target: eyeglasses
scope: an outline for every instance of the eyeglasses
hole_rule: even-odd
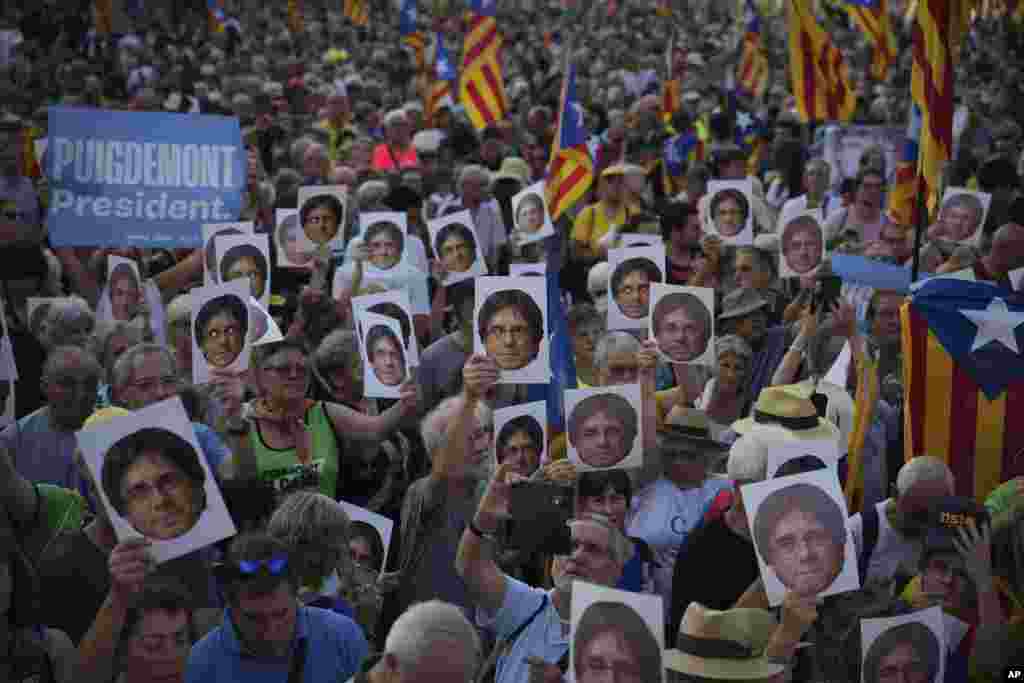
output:
[[[503,339],[507,336],[511,337],[513,341],[520,341],[526,339],[530,332],[529,326],[514,326],[510,327],[492,326],[487,329],[487,337],[494,337]]]
[[[143,378],[129,383],[129,386],[143,392],[147,392],[158,388],[175,387],[179,384],[179,379],[175,376],[169,375],[155,378]]]
[[[128,488],[125,492],[124,498],[134,504],[143,504],[151,500],[157,492],[165,498],[177,493],[185,483],[187,477],[179,471],[170,471],[160,476],[154,483],[142,482]]]

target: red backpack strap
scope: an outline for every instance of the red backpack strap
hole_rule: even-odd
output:
[[[718,519],[732,506],[734,498],[734,493],[732,489],[728,488],[720,491],[712,501],[703,518],[702,523],[707,524],[712,522]]]

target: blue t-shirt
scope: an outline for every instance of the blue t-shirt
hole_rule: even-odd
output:
[[[347,680],[358,671],[363,660],[368,655],[368,645],[361,628],[349,618],[335,612],[317,608],[299,607],[297,617],[295,638],[292,645],[292,652],[296,651],[299,642],[305,640],[305,660],[302,681],[306,683]],[[244,681],[248,683],[280,683],[288,680],[291,656],[281,658],[243,651],[232,622],[230,608],[225,611],[224,622],[192,647],[186,670],[185,683],[219,683],[223,681]]]
[[[563,634],[562,621],[549,595],[547,603],[542,610],[519,636],[505,655],[498,660],[495,675],[495,683],[521,683],[529,680],[529,666],[526,662],[527,657],[538,657],[555,665],[569,650],[568,633]],[[492,629],[499,641],[505,638],[521,626],[540,608],[546,592],[509,577],[506,577],[506,590],[502,606],[492,617],[480,609],[477,620],[481,626]]]

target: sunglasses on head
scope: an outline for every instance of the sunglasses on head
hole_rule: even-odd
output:
[[[282,575],[288,568],[288,557],[284,555],[277,555],[268,559],[258,560],[241,560],[236,563],[218,563],[214,568],[223,574],[230,574],[240,578],[253,576],[263,572],[276,577]]]

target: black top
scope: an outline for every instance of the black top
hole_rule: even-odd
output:
[[[738,535],[729,528],[722,517],[700,526],[688,535],[681,545],[674,569],[672,588],[672,602],[667,643],[674,644],[681,620],[689,604],[694,601],[709,608],[717,610],[729,609],[759,576],[759,569],[753,544],[747,539]]]

